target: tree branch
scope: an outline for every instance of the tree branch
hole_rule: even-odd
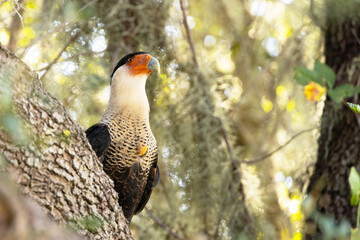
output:
[[[23,19],[22,17],[24,10],[23,4],[23,0],[20,0],[16,2],[16,5],[18,6],[13,5],[12,1],[9,1],[13,8],[16,13],[12,18],[9,31],[10,31],[10,37],[9,42],[7,46],[10,51],[15,51],[16,49],[19,34],[21,27],[24,27],[23,23]]]
[[[51,63],[45,67],[34,71],[40,72],[45,70],[45,72],[41,77],[42,80],[48,72],[55,63],[57,63],[58,59],[61,57],[62,53],[66,51],[67,47],[68,47],[74,42],[75,42],[80,35],[80,33],[78,32],[73,36],[72,36],[65,46],[64,46],[58,54]]]
[[[183,22],[186,32],[187,39],[191,50],[194,64],[197,69],[199,68],[198,62],[197,60],[196,53],[193,42],[189,26],[187,20],[186,11],[185,9],[183,0],[180,0],[180,5],[182,12],[183,18]]]
[[[17,55],[21,58],[22,58],[27,51],[29,49],[38,42],[43,40],[43,39],[48,37],[57,32],[62,32],[64,28],[70,25],[75,22],[82,12],[83,11],[90,6],[94,5],[97,2],[102,0],[93,0],[88,2],[85,5],[77,11],[74,15],[69,17],[65,22],[61,23],[50,31],[46,31],[38,37],[33,39],[26,47],[22,52],[22,53]]]
[[[231,166],[233,170],[232,179],[229,184],[228,188],[231,189],[233,186],[237,186],[236,190],[241,196],[244,200],[243,202],[244,206],[243,205],[244,210],[243,213],[245,221],[248,225],[247,230],[250,234],[254,236],[254,231],[251,225],[251,218],[245,203],[245,198],[245,194],[243,190],[243,186],[241,180],[241,175],[239,167],[239,162],[232,157],[233,153],[227,133],[221,118],[216,118],[213,114],[211,117],[215,118],[219,121],[221,133],[226,145],[230,158]],[[196,53],[187,19],[186,13],[183,0],[180,0],[180,5],[182,12],[183,18],[183,22],[186,32],[187,36],[187,40],[191,50],[193,62],[196,69],[196,73],[198,77],[198,80],[203,87],[208,85],[205,80],[201,71],[197,60]],[[224,208],[221,209],[219,213],[218,223],[214,235],[217,239],[218,235],[218,232],[223,214],[226,207],[226,204],[229,199],[226,197],[223,201]],[[205,97],[211,98],[208,93]],[[211,108],[214,109],[213,103]],[[201,117],[197,116],[198,119],[201,119]]]
[[[145,209],[150,218],[158,225],[164,229],[172,236],[177,239],[183,240],[185,238],[180,237],[177,233],[172,230],[172,228],[165,223],[159,218],[153,214],[153,212],[146,207],[145,208]]]
[[[243,161],[237,160],[241,163],[249,164],[253,164],[264,160],[268,158],[285,147],[290,143],[296,138],[304,133],[312,131],[318,128],[315,127],[314,128],[306,129],[301,131],[297,133],[293,136],[284,144],[279,146],[279,147],[272,151],[261,156],[259,156],[249,160],[241,160]]]

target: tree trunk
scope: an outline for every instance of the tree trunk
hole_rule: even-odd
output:
[[[32,198],[56,220],[63,224],[71,222],[82,236],[94,239],[132,239],[130,231],[117,200],[117,195],[113,188],[113,183],[104,172],[100,163],[88,143],[82,127],[71,119],[62,105],[57,99],[45,91],[36,74],[31,71],[28,67],[10,52],[0,45],[0,152],[7,162],[5,168],[17,183],[20,190]]]
[[[25,7],[23,6],[24,4],[24,0],[18,0],[15,7],[17,8],[17,12],[16,13],[12,18],[12,19],[9,30],[10,34],[10,38],[7,47],[10,51],[15,52],[15,51],[17,47],[17,43],[19,36],[20,31],[22,26],[22,21],[21,16],[23,16],[24,11]]]
[[[350,198],[351,196],[348,178],[351,166],[355,166],[359,172],[360,168],[360,122],[359,115],[355,114],[343,105],[337,105],[327,97],[322,117],[317,160],[313,174],[307,191],[309,195],[317,204],[316,211],[312,212],[311,216],[313,223],[309,225],[313,230],[307,237],[307,239],[313,239],[314,235],[319,235],[322,229],[318,227],[319,221],[314,214],[321,213],[332,217],[338,222],[345,220],[349,221],[354,228],[356,223],[357,207],[350,206]],[[337,25],[333,24],[326,29],[325,38],[325,52],[326,62],[336,73],[337,77],[336,82],[336,86],[347,83],[357,86],[360,84],[360,71],[357,58],[360,51],[360,44],[359,40],[360,32],[360,25],[358,21],[354,19]],[[354,97],[346,100],[355,103],[359,103],[358,94]],[[350,235],[350,229],[347,230]]]
[[[30,199],[20,195],[16,190],[16,186],[11,181],[6,174],[1,174],[0,179],[0,239],[5,240],[23,239],[34,240],[50,240],[54,239],[61,240],[81,240],[80,236],[60,226],[50,219],[49,216],[46,216],[40,206]]]

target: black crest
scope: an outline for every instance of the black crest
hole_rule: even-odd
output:
[[[130,58],[136,55],[145,54],[149,54],[146,52],[136,52],[129,54],[125,56],[118,62],[113,71],[111,75],[111,79],[112,78],[117,69],[124,65],[127,61]]]

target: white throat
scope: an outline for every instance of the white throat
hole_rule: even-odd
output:
[[[108,106],[103,117],[104,119],[108,114],[112,115],[116,115],[121,112],[123,114],[139,117],[144,117],[148,119],[149,115],[150,108],[145,89],[146,80],[148,76],[145,74],[141,74],[133,76],[129,72],[127,66],[122,66],[115,72],[112,79],[110,97]]]

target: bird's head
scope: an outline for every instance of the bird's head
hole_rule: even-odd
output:
[[[149,74],[154,71],[160,72],[160,65],[157,59],[153,57],[149,54],[145,52],[137,52],[126,55],[122,58],[115,67],[111,76],[111,83],[116,79],[121,79],[125,78],[130,81],[136,78],[144,78],[146,79]]]
[[[145,89],[146,80],[151,72],[160,70],[160,65],[157,59],[145,52],[135,52],[127,55],[120,60],[116,66],[111,76],[111,89],[108,109],[121,109],[124,111],[144,114],[149,112],[149,105],[146,94]]]

